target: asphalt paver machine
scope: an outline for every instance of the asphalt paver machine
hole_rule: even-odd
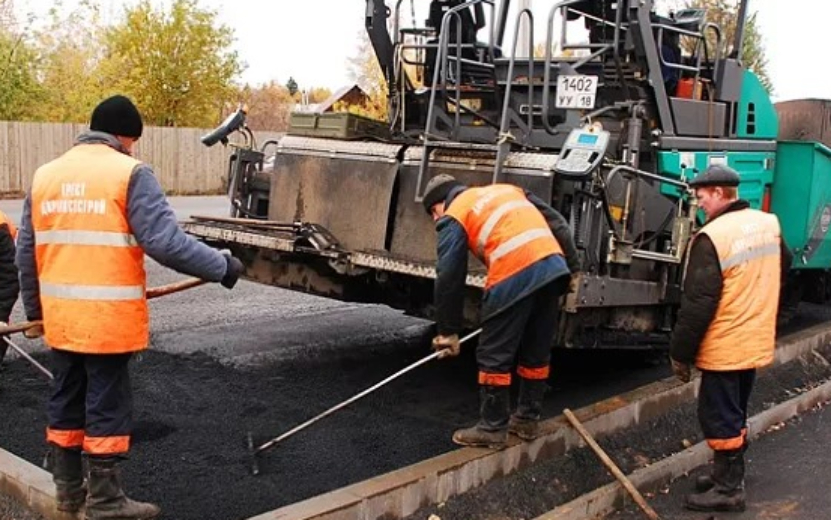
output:
[[[424,187],[435,174],[450,173],[469,185],[513,183],[531,191],[560,211],[570,222],[583,263],[578,290],[565,297],[553,345],[571,348],[617,347],[652,348],[666,344],[680,299],[688,243],[702,221],[686,183],[712,164],[728,164],[741,174],[740,196],[757,208],[777,213],[796,259],[781,305],[786,317],[801,299],[824,303],[831,292],[827,279],[831,258],[831,154],[825,129],[829,110],[822,100],[774,105],[758,77],[745,67],[734,49],[741,48],[748,1],[740,3],[736,34],[729,41],[702,9],[686,9],[663,17],[656,12],[652,0],[563,0],[542,12],[519,8],[509,0],[431,0],[426,22],[406,24],[404,1],[366,0],[365,22],[369,37],[387,84],[389,118],[379,129],[347,114],[315,114],[291,128],[285,137],[258,147],[241,108],[203,141],[210,146],[237,131],[246,139],[234,142],[227,175],[232,214],[226,219],[199,217],[186,224],[187,231],[203,240],[231,249],[245,261],[249,278],[263,283],[347,301],[382,303],[418,316],[431,318],[436,238],[432,223],[421,204]],[[467,323],[476,325],[485,267],[471,256],[465,303]],[[583,38],[569,38],[576,23]],[[537,39],[533,27],[546,33]]]

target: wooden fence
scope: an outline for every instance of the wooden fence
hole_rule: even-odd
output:
[[[183,128],[145,127],[142,138],[138,142],[134,150],[134,157],[151,165],[163,188],[169,193],[182,195],[219,193],[225,188],[228,156],[231,150],[219,144],[209,148],[201,144],[200,137],[211,130],[205,129]],[[7,197],[22,195],[29,188],[33,174],[39,166],[59,156],[71,147],[76,137],[88,128],[85,124],[33,123],[0,121],[0,195]],[[279,138],[277,133],[260,132],[255,134],[258,145],[269,139]]]

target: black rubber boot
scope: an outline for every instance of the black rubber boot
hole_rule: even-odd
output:
[[[532,380],[523,378],[521,379],[517,410],[510,418],[509,431],[524,440],[530,441],[536,439],[539,435],[539,423],[542,406],[543,397],[548,383],[544,380]]]
[[[56,445],[50,445],[50,466],[56,488],[57,510],[63,512],[76,513],[81,510],[86,498],[86,490],[84,486],[82,457],[80,448],[71,449],[60,447]]]
[[[713,479],[712,474],[705,474],[697,477],[695,483],[695,490],[700,493],[707,491],[712,488],[715,484]],[[743,445],[741,449],[742,453],[746,453],[749,447],[750,443],[746,436],[745,436]]]
[[[476,425],[470,428],[458,430],[453,434],[452,440],[457,444],[465,446],[500,448],[504,446],[507,439],[508,431],[510,387],[496,386],[482,386],[480,390],[480,411],[481,419]]]
[[[160,508],[153,504],[134,501],[126,496],[122,487],[120,475],[119,460],[113,457],[106,458],[90,457],[88,461],[89,469],[89,493],[87,498],[85,520],[150,520],[156,518],[161,512]]]
[[[742,449],[728,451],[719,451],[715,452],[714,468],[712,477],[714,484],[712,488],[702,493],[691,494],[686,497],[686,507],[691,510],[707,512],[721,511],[726,512],[741,512],[745,510],[744,478],[745,469],[744,458]]]

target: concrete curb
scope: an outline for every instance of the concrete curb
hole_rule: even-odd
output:
[[[561,415],[541,423],[543,435],[531,443],[522,442],[512,437],[503,450],[464,448],[382,475],[256,516],[249,520],[368,520],[402,518],[413,514],[420,508],[443,502],[493,480],[529,467],[536,462],[563,455],[571,449],[582,446],[582,440]],[[617,431],[651,421],[665,412],[694,399],[697,393],[697,381],[681,385],[675,378],[667,378],[575,411],[576,415],[590,433],[598,439]],[[0,449],[0,491],[15,498],[31,509],[51,520],[67,520],[73,516],[56,512],[54,490],[50,475],[44,470]],[[831,343],[831,325],[818,325],[782,338],[778,342],[775,365],[779,365],[803,356],[821,346]]]
[[[33,511],[38,513],[49,519],[60,520],[68,520],[82,517],[57,511],[55,495],[55,487],[52,481],[52,474],[4,450],[0,450],[0,493],[13,497]]]
[[[633,485],[641,491],[654,491],[712,460],[712,451],[704,441],[685,450],[644,468],[635,471],[628,476]],[[579,497],[574,500],[536,518],[533,520],[580,520],[602,518],[622,507],[631,499],[619,483],[614,482]],[[774,425],[788,420],[809,410],[819,404],[831,400],[831,380],[818,387],[799,396],[779,404],[749,419],[748,423],[749,437],[755,438]]]

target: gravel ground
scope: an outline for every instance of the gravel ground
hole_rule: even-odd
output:
[[[475,368],[470,355],[448,362],[424,366],[410,377],[391,384],[365,400],[327,418],[261,456],[262,475],[250,477],[244,443],[245,431],[252,430],[258,443],[280,433],[424,355],[423,343],[400,346],[398,356],[331,360],[318,363],[295,362],[254,369],[229,367],[202,353],[173,355],[151,350],[133,363],[136,408],[133,457],[126,467],[127,488],[139,498],[156,500],[164,507],[166,519],[221,519],[244,518],[450,451],[456,447],[450,441],[450,431],[475,419],[477,410]],[[36,464],[43,455],[42,427],[47,385],[41,377],[17,359],[4,370],[0,387],[0,415],[16,418],[0,426],[2,446]],[[620,379],[614,387],[596,387],[590,392],[582,392],[563,376],[560,393],[547,402],[550,414],[567,405],[576,407],[597,400],[600,392],[615,393],[621,388],[638,386],[667,367],[641,367],[639,379]],[[566,359],[561,369],[575,375],[585,371],[585,360]],[[619,358],[604,369],[607,375],[623,369]]]
[[[581,495],[611,482],[613,478],[588,447],[572,451],[564,457],[541,462],[528,469],[493,482],[437,506],[425,508],[410,516],[408,520],[426,520],[435,513],[442,520],[527,520],[538,516]],[[694,402],[680,407],[647,424],[622,431],[597,442],[626,474],[684,449],[684,442],[696,443],[703,440],[699,430]],[[751,399],[750,411],[752,415],[790,398],[800,392],[824,382],[831,376],[831,368],[823,364],[806,364],[795,362],[762,372]],[[831,359],[831,346],[824,348],[824,356]]]
[[[468,348],[459,359],[428,364],[279,445],[261,458],[263,475],[250,477],[244,442],[246,431],[252,431],[258,443],[281,433],[375,383],[429,353],[430,325],[385,307],[350,305],[244,282],[232,291],[210,285],[152,301],[152,349],[133,361],[136,414],[132,460],[125,465],[126,487],[137,498],[159,502],[166,518],[181,520],[246,518],[455,449],[449,435],[457,427],[471,424],[479,413],[473,348]],[[597,351],[593,352],[558,352],[553,359],[552,390],[546,404],[548,415],[558,414],[565,406],[577,408],[668,375],[668,366],[649,362],[639,353]],[[14,419],[0,422],[0,446],[37,464],[42,458],[45,401],[49,392],[44,378],[23,360],[12,356],[0,376],[0,416]],[[150,263],[150,286],[182,278]],[[48,357],[39,342],[27,342],[18,335],[18,341],[48,366]],[[23,320],[17,308],[15,320]]]

